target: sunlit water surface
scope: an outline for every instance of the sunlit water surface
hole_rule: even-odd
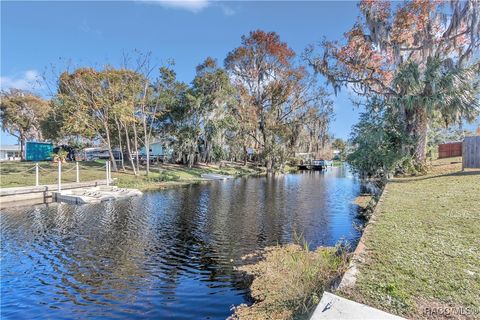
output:
[[[53,204],[34,207],[5,209],[1,213],[1,319],[42,318],[92,318],[223,319],[230,315],[230,306],[248,302],[248,290],[242,282],[240,273],[234,270],[242,256],[269,245],[288,243],[302,237],[314,248],[321,245],[330,246],[341,240],[355,241],[359,235],[352,225],[355,220],[356,207],[352,202],[360,190],[359,182],[344,168],[334,168],[324,172],[309,172],[269,177],[249,177],[146,193],[142,197],[113,202],[84,205]]]

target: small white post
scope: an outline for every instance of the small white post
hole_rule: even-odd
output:
[[[36,184],[34,185],[39,186],[39,165],[37,162],[35,165],[36,179]]]
[[[58,162],[58,192],[61,192],[61,169],[62,163],[60,159]]]
[[[78,183],[80,182],[79,169],[79,164],[77,160],[76,165],[76,182]]]
[[[108,160],[106,163],[106,181],[107,179],[106,185],[109,186],[109,166],[110,162]]]

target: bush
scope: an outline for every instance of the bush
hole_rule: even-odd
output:
[[[252,306],[241,305],[233,309],[234,313],[229,319],[290,319],[310,313],[319,302],[324,290],[329,289],[334,281],[342,275],[347,265],[346,252],[342,249],[321,247],[314,251],[310,251],[307,246],[292,245],[269,247],[261,255],[262,260],[239,268],[254,278],[251,284],[251,294],[255,302]],[[259,255],[248,255],[244,259],[259,260]]]
[[[383,110],[379,106],[377,112],[369,111],[361,114],[359,123],[354,126],[352,132],[351,142],[355,147],[353,152],[347,156],[347,160],[352,166],[354,170],[366,177],[371,178],[388,178],[389,175],[398,171],[410,171],[410,168],[404,168],[402,166],[411,162],[411,157],[406,156],[403,147],[406,143],[408,139],[404,133],[404,125],[396,114],[390,110]]]
[[[303,159],[295,157],[290,157],[288,160],[288,164],[292,166],[296,166],[302,163]]]

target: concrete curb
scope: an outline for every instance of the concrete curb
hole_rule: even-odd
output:
[[[357,320],[405,320],[405,319],[368,306],[343,298],[328,292],[324,292],[321,300],[310,319],[313,320],[350,320],[354,319]]]

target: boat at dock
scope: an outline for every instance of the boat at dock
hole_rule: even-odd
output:
[[[327,160],[319,159],[317,160],[312,160],[307,163],[303,163],[298,165],[298,169],[301,170],[315,170],[319,171],[324,170],[329,166],[333,166],[333,161],[331,160]]]

